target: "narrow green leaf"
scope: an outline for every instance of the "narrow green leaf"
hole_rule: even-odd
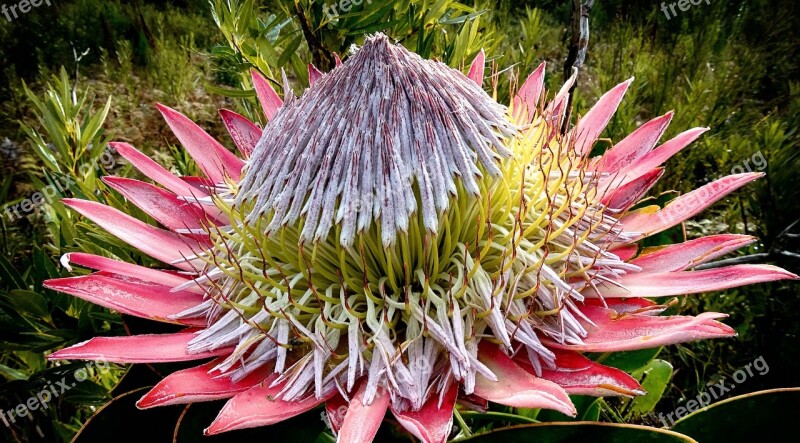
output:
[[[80,141],[82,146],[87,147],[95,137],[102,126],[107,116],[110,109],[112,99],[110,96],[101,111],[93,115],[91,118],[82,129],[82,133]],[[102,148],[94,147],[102,152]]]
[[[28,380],[28,375],[23,372],[0,363],[0,376],[4,377],[5,379],[10,381],[17,380]]]
[[[645,366],[657,356],[663,348],[661,346],[656,348],[652,348],[633,351],[617,352],[597,354],[588,355],[590,358],[598,363],[617,368],[626,372],[633,372]]]
[[[17,289],[11,291],[3,297],[19,312],[33,314],[34,316],[47,317],[49,316],[49,311],[46,299],[40,294],[26,290]]]
[[[633,377],[640,381],[643,388],[647,393],[631,400],[629,412],[639,415],[646,414],[654,410],[656,405],[661,398],[669,384],[673,371],[672,365],[666,361],[657,359],[652,361],[647,365],[639,370],[632,373]]]
[[[237,98],[247,98],[256,96],[255,90],[251,89],[245,90],[224,88],[222,87],[216,86],[210,83],[205,83],[204,88],[209,92],[213,94],[221,95],[226,97]]]
[[[296,52],[302,41],[302,37],[298,35],[295,37],[283,51],[277,62],[278,66],[284,66]]]
[[[8,287],[14,289],[22,289],[26,288],[26,284],[20,277],[20,275],[8,259],[4,255],[0,254],[0,279],[4,287]]]

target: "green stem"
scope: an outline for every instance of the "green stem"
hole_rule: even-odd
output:
[[[514,414],[490,411],[484,412],[479,412],[465,411],[463,414],[464,417],[472,419],[498,419],[512,422],[533,424],[541,422],[538,420],[523,416]]]
[[[454,409],[454,415],[462,430],[466,437],[471,437],[472,433],[458,410],[459,409]]]

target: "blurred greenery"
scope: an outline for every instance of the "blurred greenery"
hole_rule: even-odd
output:
[[[227,0],[119,1],[64,0],[34,10],[10,22],[0,19],[0,232],[0,407],[7,411],[83,365],[46,362],[44,356],[54,349],[98,335],[120,335],[131,327],[118,314],[42,287],[42,280],[69,274],[57,263],[63,253],[80,250],[151,266],[156,263],[67,209],[57,199],[75,197],[99,201],[153,223],[98,179],[107,174],[133,176],[137,173],[105,147],[110,139],[131,143],[176,173],[192,176],[197,169],[168,130],[153,106],[156,101],[179,109],[223,141],[230,142],[217,118],[217,109],[227,107],[264,124],[248,72],[256,68],[280,90],[283,70],[298,92],[308,84],[307,62],[326,72],[368,33],[381,31],[420,54],[463,69],[483,47],[490,67],[485,85],[502,103],[540,62],[547,61],[547,90],[560,88],[569,35],[571,0],[516,1],[382,0],[363,2],[337,15],[322,0]],[[581,115],[605,90],[634,75],[637,79],[603,137],[619,140],[644,122],[673,109],[677,113],[664,139],[694,126],[711,126],[711,131],[667,163],[667,173],[652,193],[659,204],[730,172],[763,171],[768,176],[722,201],[701,216],[650,241],[652,246],[723,231],[755,235],[760,241],[733,256],[742,261],[748,253],[797,273],[800,269],[797,220],[800,215],[800,149],[800,5],[793,0],[732,0],[699,4],[667,20],[658,2],[638,0],[596,1],[591,12],[589,50],[576,89],[573,116]],[[796,285],[777,282],[680,299],[669,313],[727,312],[738,339],[699,342],[652,352],[593,356],[600,361],[632,372],[658,393],[635,400],[575,398],[583,419],[660,425],[653,413],[670,411],[761,355],[770,366],[769,372],[737,385],[736,394],[797,384],[800,371],[800,300]],[[0,428],[6,441],[68,441],[100,404],[141,386],[121,379],[125,367],[91,372],[91,378],[43,409]],[[556,414],[500,407],[485,417],[464,412],[463,418],[475,432],[513,424],[564,419]],[[55,199],[19,215],[7,210],[48,187]]]

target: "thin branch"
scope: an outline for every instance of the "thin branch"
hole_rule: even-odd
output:
[[[572,30],[569,51],[564,67],[564,81],[568,80],[572,74],[574,68],[580,68],[584,63],[588,45],[589,37],[589,14],[593,6],[594,0],[587,0],[582,5],[580,0],[573,0],[572,20]]]
[[[569,50],[564,66],[564,81],[568,81],[574,70],[579,70],[584,63],[588,45],[589,37],[589,14],[594,3],[594,0],[587,0],[582,5],[581,0],[573,0],[573,6],[571,24],[572,28]],[[567,114],[562,127],[562,133],[566,133],[571,118],[573,95],[577,85],[577,79],[570,89],[567,106]]]
[[[321,43],[310,27],[304,12],[298,0],[295,0],[295,11],[305,39],[311,53],[314,64],[324,72],[332,70],[335,66],[335,61],[332,52],[325,47]]]

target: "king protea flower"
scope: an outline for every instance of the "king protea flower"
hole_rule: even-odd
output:
[[[159,186],[123,177],[105,177],[105,182],[164,226],[160,229],[99,203],[69,198],[63,202],[125,242],[178,270],[157,270],[85,253],[68,253],[61,261],[99,271],[90,275],[46,281],[46,286],[126,314],[187,327],[173,334],[94,338],[51,354],[50,359],[95,359],[123,363],[140,363],[211,360],[167,376],[138,402],[140,408],[229,398],[207,434],[273,424],[324,404],[339,442],[371,441],[388,409],[402,426],[424,442],[443,442],[450,436],[455,405],[485,410],[489,401],[513,407],[550,408],[573,416],[576,412],[568,394],[634,396],[644,393],[637,381],[622,371],[593,362],[581,353],[634,350],[735,334],[718,312],[692,316],[659,316],[667,306],[650,300],[797,277],[779,268],[763,265],[740,265],[699,270],[691,269],[753,242],[744,235],[715,235],[641,252],[637,242],[685,220],[762,174],[751,173],[728,176],[675,199],[663,208],[648,206],[631,210],[664,173],[663,163],[706,131],[704,127],[687,131],[653,149],[672,118],[672,112],[644,124],[598,158],[588,155],[632,81],[615,86],[563,136],[561,130],[573,77],[548,104],[542,104],[544,63],[529,76],[507,108],[482,91],[484,56],[479,54],[467,76],[438,62],[425,60],[377,34],[346,61],[325,75],[310,66],[311,87],[297,98],[285,84],[283,100],[261,76],[254,75],[255,88],[269,122],[263,130],[241,116],[223,109],[221,116],[244,159],[240,159],[181,114],[163,105],[158,109],[206,176],[178,178],[126,143],[113,143],[115,150]]]

